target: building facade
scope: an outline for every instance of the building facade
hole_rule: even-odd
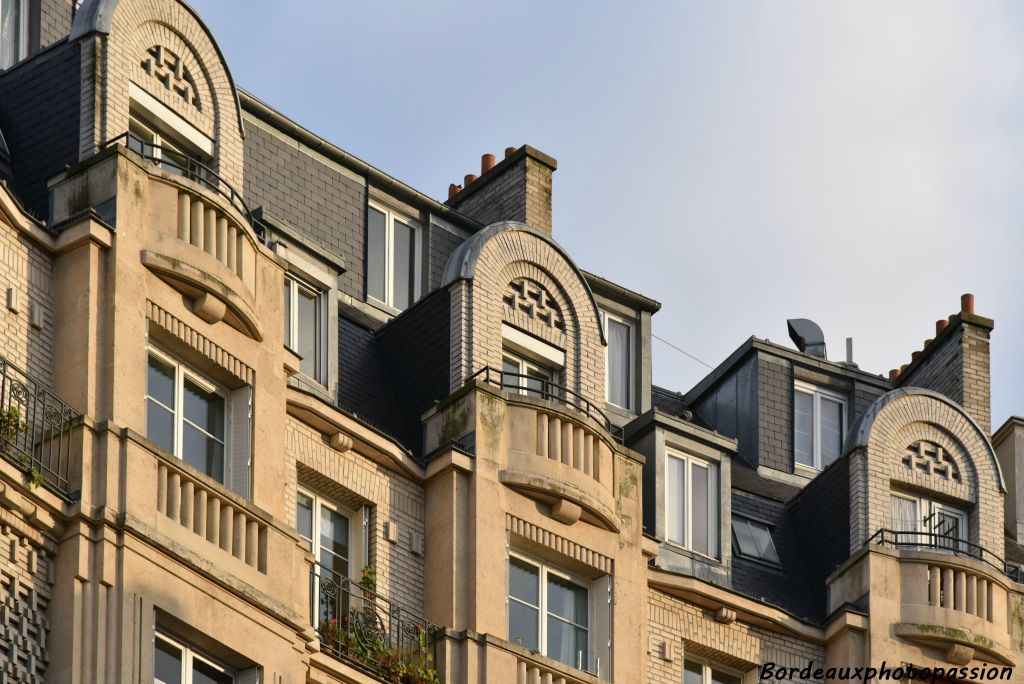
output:
[[[661,304],[580,268],[553,237],[551,197],[556,160],[527,145],[489,156],[440,202],[352,155],[235,86],[228,65],[201,17],[177,0],[0,0],[0,287],[5,295],[0,340],[0,624],[0,681],[280,684],[295,682],[748,683],[762,679],[827,681],[827,668],[943,668],[939,680],[991,678],[1021,682],[1024,624],[1024,421],[1015,417],[993,432],[989,404],[989,320],[976,314],[969,295],[906,366],[883,377],[828,358],[814,324],[791,320],[795,349],[752,337],[686,394],[658,387],[651,378],[651,320]]]

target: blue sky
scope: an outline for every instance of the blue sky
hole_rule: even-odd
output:
[[[584,268],[663,302],[653,332],[714,365],[752,334],[789,345],[785,319],[811,317],[825,330],[831,359],[843,358],[846,337],[853,337],[857,363],[878,374],[905,363],[934,331],[934,321],[957,311],[961,292],[976,293],[978,313],[997,320],[992,342],[993,426],[1024,410],[1024,60],[1024,5],[992,2],[638,2],[634,3],[533,1],[511,3],[311,0],[304,2],[194,0],[192,4],[212,28],[239,85],[340,146],[436,198],[445,198],[448,184],[478,170],[480,154],[528,143],[559,159],[554,189],[555,236]],[[706,368],[655,340],[655,382],[684,392],[705,374]]]

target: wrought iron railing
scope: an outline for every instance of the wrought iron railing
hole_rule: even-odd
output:
[[[310,616],[321,645],[322,651],[366,670],[387,682],[396,681],[411,684],[431,684],[438,681],[436,671],[436,647],[444,630],[378,593],[364,582],[352,580],[319,563],[315,563],[310,572]]]
[[[549,380],[529,375],[509,372],[491,367],[485,366],[471,376],[469,380],[481,380],[496,387],[525,395],[559,403],[574,408],[599,424],[620,443],[624,440],[624,429],[614,425],[603,411],[580,394],[566,387]]]
[[[868,540],[868,544],[874,543],[895,548],[905,548],[934,550],[972,558],[985,563],[1000,573],[1018,581],[1021,579],[1021,569],[1008,564],[1001,557],[982,546],[963,539],[934,532],[896,531],[883,528],[879,530]]]
[[[253,220],[253,216],[242,196],[234,187],[206,165],[178,149],[149,143],[130,132],[125,132],[105,142],[103,148],[116,144],[120,144],[137,153],[146,160],[176,174],[181,175],[197,183],[222,197],[249,222],[255,232],[262,238],[263,225]]]
[[[78,491],[71,491],[72,431],[81,421],[82,416],[17,366],[0,356],[0,456],[19,467],[25,473],[28,484],[43,486],[69,501],[77,500]]]

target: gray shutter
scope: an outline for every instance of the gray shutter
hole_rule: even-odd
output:
[[[260,669],[259,667],[253,667],[238,672],[236,679],[237,684],[261,684]]]
[[[246,499],[250,498],[252,399],[252,387],[247,385],[232,391],[230,399],[230,451],[227,476],[227,485],[230,489]]]

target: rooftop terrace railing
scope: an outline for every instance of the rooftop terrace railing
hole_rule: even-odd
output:
[[[491,367],[485,366],[471,376],[469,380],[480,380],[495,387],[528,396],[556,402],[573,408],[599,424],[621,444],[624,438],[624,429],[614,425],[603,411],[577,392],[549,380],[528,375],[509,372]]]
[[[383,681],[413,684],[433,684],[438,682],[436,668],[436,645],[444,633],[444,628],[429,622],[393,601],[378,593],[364,582],[352,580],[320,563],[314,563],[310,570],[310,614],[323,652],[366,671]]]
[[[205,164],[175,148],[149,143],[130,132],[125,132],[109,140],[102,145],[104,149],[113,145],[120,144],[137,153],[147,161],[159,166],[170,172],[186,177],[222,197],[239,213],[246,219],[258,236],[263,237],[263,225],[253,219],[252,214],[242,196],[234,187]]]
[[[933,532],[899,531],[881,528],[868,541],[868,545],[873,543],[894,548],[928,549],[971,558],[983,562],[998,572],[1018,582],[1024,581],[1024,569],[1008,563],[1001,557],[982,546],[960,538]]]
[[[72,451],[72,431],[81,422],[82,416],[44,387],[35,379],[7,359],[0,357],[0,456],[14,464],[25,473],[28,484],[42,486],[70,502],[78,499],[78,491],[71,491]]]

